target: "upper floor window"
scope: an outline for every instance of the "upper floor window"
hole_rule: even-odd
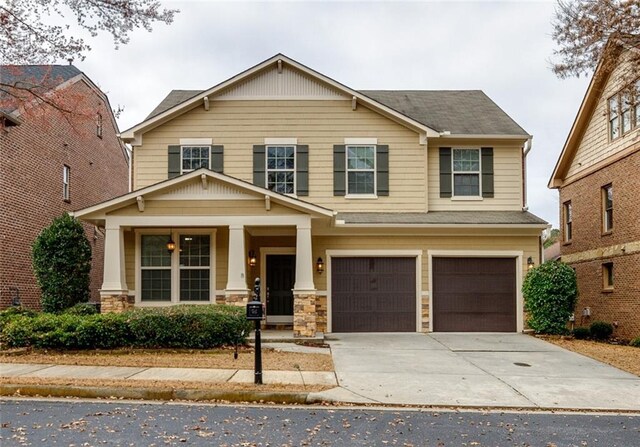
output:
[[[103,118],[101,114],[97,112],[96,119],[96,135],[100,138],[104,137],[103,136]]]
[[[480,149],[453,149],[452,163],[453,185],[453,196],[480,196],[480,177],[481,173],[480,162]]]
[[[64,164],[63,169],[63,200],[68,201],[70,200],[70,167]]]
[[[564,227],[564,241],[569,243],[572,239],[572,205],[570,201],[564,203],[563,207]]]
[[[202,167],[209,169],[210,165],[210,146],[181,146],[181,172],[184,173],[193,171]]]
[[[266,185],[267,189],[284,194],[295,194],[296,176],[296,159],[295,155],[296,149],[294,145],[279,145],[275,146],[266,146]]]
[[[608,102],[609,114],[609,135],[611,140],[614,140],[633,129],[640,127],[640,79],[633,86],[624,89],[609,98]]]
[[[346,163],[347,177],[347,195],[372,195],[376,194],[376,147],[372,145],[348,145],[346,149],[347,165]]]
[[[602,212],[603,232],[607,233],[612,231],[613,227],[613,194],[612,185],[610,184],[602,187]]]

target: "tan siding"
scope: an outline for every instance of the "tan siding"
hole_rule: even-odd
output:
[[[613,141],[609,141],[609,129],[608,102],[609,98],[622,89],[623,85],[621,81],[622,74],[627,67],[623,64],[619,64],[607,81],[582,138],[572,162],[564,178],[568,178],[623,150],[636,142],[640,134],[640,127]]]
[[[524,251],[523,258],[523,273],[527,271],[526,260],[530,255],[539,265],[539,255],[538,236],[492,236],[487,237],[479,236],[443,236],[433,237],[425,236],[403,237],[384,237],[384,247],[381,247],[381,237],[313,237],[313,252],[315,257],[320,256],[327,260],[326,250],[422,250],[422,287],[423,291],[429,290],[428,250],[494,250]],[[318,290],[327,290],[327,275],[315,273],[314,278],[315,285]]]
[[[224,166],[226,174],[248,181],[252,181],[252,148],[254,144],[263,144],[265,138],[296,137],[299,144],[309,144],[309,196],[303,199],[332,209],[346,211],[378,211],[382,209],[393,211],[424,211],[426,203],[425,192],[424,146],[420,146],[418,134],[361,106],[354,112],[349,101],[214,101],[209,112],[198,107],[143,135],[143,146],[136,148],[136,168],[134,174],[134,188],[138,189],[167,179],[167,146],[179,143],[179,138],[213,138],[214,144],[224,145]],[[352,200],[333,196],[333,144],[344,144],[344,137],[376,137],[380,144],[389,144],[390,196],[371,200]]]
[[[132,231],[125,231],[124,234],[125,256],[125,271],[127,286],[130,290],[134,290],[136,286],[135,283],[135,233]]]
[[[513,144],[505,146],[493,145],[494,149],[494,198],[485,198],[475,201],[460,201],[447,198],[440,198],[439,175],[439,146],[435,144],[429,146],[428,157],[428,175],[429,211],[458,210],[520,210],[522,206],[522,166],[521,161],[522,145]],[[463,144],[439,144],[444,147],[462,148],[467,147],[477,148],[491,146],[485,142],[479,142],[475,145]]]
[[[140,212],[135,204],[109,213],[109,215],[120,216],[158,216],[179,215],[183,216],[188,215],[198,216],[215,215],[225,216],[270,215],[296,215],[301,214],[296,211],[278,204],[271,203],[271,209],[266,212],[264,200],[241,200],[237,201],[231,200],[146,200],[145,205],[144,212]]]

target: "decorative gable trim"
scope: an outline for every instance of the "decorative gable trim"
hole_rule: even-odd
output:
[[[201,179],[186,183],[181,184],[175,188],[149,197],[149,199],[158,200],[255,200],[260,197],[253,194],[248,194],[240,189],[218,181],[209,181],[207,176],[203,174]]]

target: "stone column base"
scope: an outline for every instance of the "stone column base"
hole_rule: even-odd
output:
[[[249,300],[249,294],[247,293],[244,294],[240,293],[235,293],[231,294],[225,295],[224,304],[238,306],[246,306]]]
[[[134,297],[126,295],[111,295],[109,296],[101,296],[100,313],[122,313],[134,307]]]
[[[315,337],[317,328],[316,323],[316,297],[315,292],[310,292],[296,293],[294,290],[294,312],[293,333],[294,337]]]

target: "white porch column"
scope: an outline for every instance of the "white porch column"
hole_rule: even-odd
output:
[[[315,292],[315,286],[313,280],[313,260],[311,234],[311,225],[309,221],[307,224],[296,226],[297,233],[296,242],[296,266],[294,292],[307,292],[311,291]]]
[[[243,225],[229,225],[229,232],[228,261],[228,278],[225,293],[228,302],[234,303],[238,301],[244,301],[248,296],[248,292],[246,278],[245,251],[245,238]]]
[[[100,292],[101,296],[115,296],[126,295],[128,292],[128,287],[126,283],[125,270],[124,241],[122,226],[110,226],[107,221],[107,226],[105,230],[104,257],[104,261],[103,284]]]

